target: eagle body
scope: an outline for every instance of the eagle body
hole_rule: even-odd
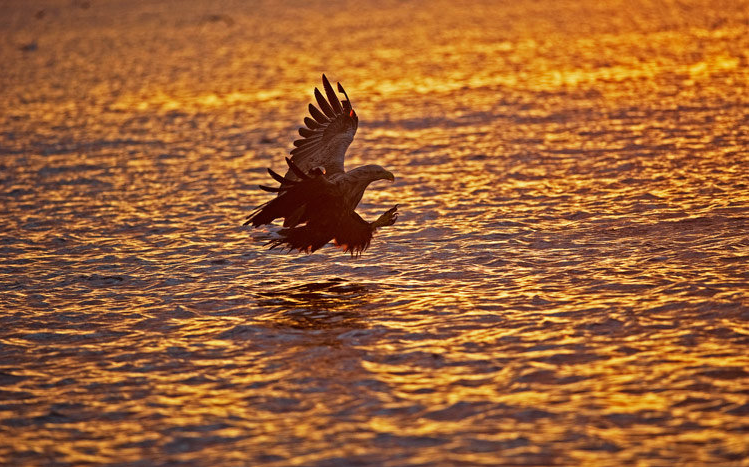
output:
[[[376,180],[394,180],[393,174],[380,166],[372,164],[345,171],[344,164],[345,154],[355,135],[358,127],[358,118],[342,86],[338,83],[338,90],[345,95],[346,100],[340,101],[324,74],[323,85],[326,97],[316,88],[314,94],[320,110],[311,103],[308,107],[311,116],[304,119],[306,127],[298,129],[303,138],[295,141],[291,157],[286,159],[288,170],[283,177],[269,168],[268,173],[279,183],[278,187],[259,186],[263,190],[277,193],[276,197],[263,204],[247,217],[245,224],[255,227],[270,224],[277,219],[283,218],[283,227],[278,233],[278,237],[270,241],[271,248],[313,252],[333,240],[335,244],[353,256],[358,255],[367,249],[377,228],[393,224],[398,216],[396,205],[373,222],[367,222],[358,215],[355,210],[369,185]]]

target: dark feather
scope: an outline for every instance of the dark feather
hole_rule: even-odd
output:
[[[254,222],[254,219],[271,203],[269,202],[263,204],[258,207],[251,213],[246,217],[246,222],[242,226],[246,226],[252,222]],[[252,226],[256,227],[262,224],[255,224]]]
[[[302,127],[298,129],[298,133],[302,136],[306,138],[309,138],[316,135],[320,134],[320,132],[319,132]]]
[[[337,84],[337,85],[339,92],[343,93],[346,99],[346,101],[350,103],[351,106],[350,100],[347,93],[346,92],[343,87],[338,81]]]
[[[302,157],[303,154],[308,155],[313,153],[318,150],[318,146],[315,144],[309,144],[301,146],[300,146],[296,152],[292,151],[292,155],[296,156],[297,157]],[[287,175],[289,175],[288,173],[287,171]]]
[[[258,185],[259,188],[264,191],[276,193],[280,192],[281,190],[278,188],[271,187],[263,185]]]
[[[301,223],[301,222],[306,210],[306,205],[302,205],[295,210],[290,215],[286,217],[283,223],[283,227],[294,227]]]
[[[336,117],[336,115],[333,110],[329,104],[316,87],[314,93],[315,98],[318,104],[318,105],[325,115],[332,119]]]
[[[312,104],[308,104],[308,109],[311,115],[318,123],[323,124],[327,124],[329,123],[329,119],[319,110]]]
[[[309,117],[305,117],[304,120],[305,125],[312,130],[316,130],[324,127],[320,124],[311,118]]]
[[[318,145],[312,144],[314,145],[306,145],[296,148],[290,152],[296,163],[296,158],[306,157],[311,154],[315,153],[318,149]]]
[[[311,177],[309,177],[300,169],[292,162],[290,158],[285,158],[286,161],[289,167],[295,175],[299,178],[303,180],[309,179]]]
[[[306,155],[309,153],[313,152],[314,148],[315,147],[303,146],[301,147],[297,147],[290,151],[291,152],[289,153],[295,157],[303,157],[301,156]]]
[[[305,141],[310,144],[317,144],[321,141],[323,137],[322,134],[317,134],[313,136],[308,138],[305,138]]]
[[[267,170],[271,177],[278,182],[282,184],[286,184],[290,182],[290,180],[287,180],[283,177],[271,169],[269,167]]]
[[[332,88],[329,81],[323,73],[322,79],[324,88],[326,95],[334,113],[338,114],[342,114],[342,108],[338,98],[336,94]]]
[[[278,232],[281,238],[270,242],[271,248],[282,247],[291,250],[303,251],[311,253],[326,245],[334,236],[326,229],[317,229],[309,225],[305,225],[300,227],[286,228]]]
[[[373,230],[370,224],[363,219],[355,212],[351,212],[351,215],[341,220],[336,231],[334,240],[337,246],[343,249],[344,252],[349,252],[352,256],[359,255],[369,247],[373,234]]]

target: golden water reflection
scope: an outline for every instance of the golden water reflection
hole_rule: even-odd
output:
[[[0,60],[10,65],[0,77],[0,208],[4,215],[0,235],[0,440],[0,464],[295,465],[747,465],[748,245],[747,7],[739,2],[477,2],[469,8],[447,2],[387,3],[351,9],[345,5],[311,3],[281,10],[276,4],[188,0],[175,9],[171,3],[5,5],[0,22],[12,47],[0,48]],[[398,223],[379,232],[368,252],[356,261],[330,248],[306,257],[267,252],[240,224],[247,211],[267,198],[255,186],[266,181],[265,167],[281,168],[321,71],[346,85],[362,122],[348,158],[349,166],[378,162],[396,174],[396,184],[372,185],[360,209],[369,220],[397,202],[403,214]]]

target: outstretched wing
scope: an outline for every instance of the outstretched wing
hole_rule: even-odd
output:
[[[330,182],[321,174],[309,175],[302,172],[291,159],[286,159],[291,171],[298,180],[285,179],[269,169],[273,178],[282,183],[283,189],[265,189],[279,192],[278,196],[257,208],[248,218],[244,225],[250,224],[255,227],[272,223],[275,219],[284,218],[284,228],[278,232],[278,238],[269,241],[272,249],[277,247],[301,251],[314,252],[332,240],[345,251],[357,256],[367,249],[377,226],[367,222],[354,212],[347,209],[342,195],[337,186]]]
[[[322,167],[328,175],[344,171],[344,161],[346,150],[352,142],[358,126],[358,118],[352,107],[349,99],[341,84],[337,83],[339,92],[343,93],[346,99],[340,102],[338,98],[326,76],[322,75],[323,85],[325,96],[316,88],[314,94],[318,107],[310,103],[308,107],[311,116],[304,119],[305,127],[299,128],[299,133],[302,138],[293,142],[295,147],[291,152],[291,159],[297,167],[306,173],[316,167]],[[290,169],[285,177],[294,180],[298,179]]]

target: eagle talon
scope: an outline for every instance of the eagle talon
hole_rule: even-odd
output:
[[[396,205],[384,213],[375,221],[372,223],[373,229],[381,227],[393,225],[399,217],[399,213],[397,211],[398,205]]]

